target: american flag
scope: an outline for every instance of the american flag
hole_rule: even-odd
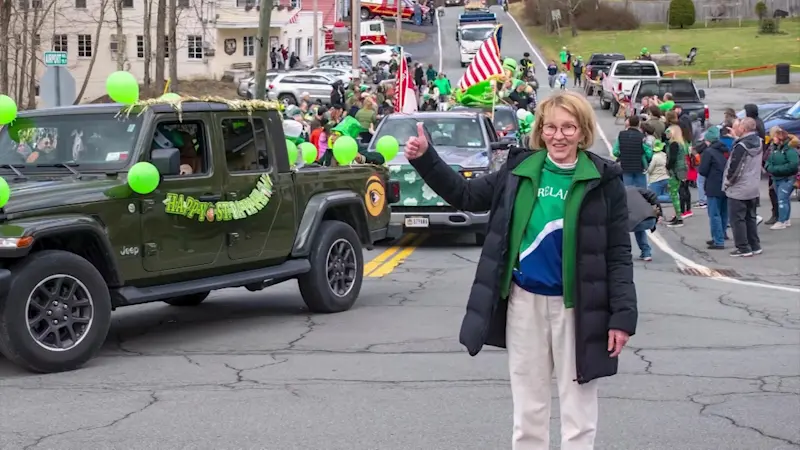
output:
[[[496,34],[493,34],[491,38],[484,41],[480,47],[477,53],[459,82],[459,88],[464,91],[471,86],[486,80],[493,75],[502,75],[503,71],[499,48],[497,41]]]
[[[399,63],[396,77],[395,88],[394,108],[395,112],[403,112],[408,113],[416,111],[418,109],[414,87],[413,78],[410,76],[406,57],[402,48],[399,55]]]

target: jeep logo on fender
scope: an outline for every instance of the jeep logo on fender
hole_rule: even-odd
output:
[[[380,177],[376,175],[371,175],[366,184],[365,201],[366,208],[369,214],[374,217],[380,216],[384,209],[386,204],[386,197],[385,188]]]

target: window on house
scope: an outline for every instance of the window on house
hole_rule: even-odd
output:
[[[293,50],[295,54],[298,58],[301,56],[300,49],[301,51],[301,44],[302,38],[295,38],[294,43],[294,50]]]
[[[268,168],[267,136],[264,121],[259,118],[222,119],[222,126],[227,166],[230,173],[250,171],[262,171]]]
[[[123,34],[122,39],[116,34],[112,34],[110,37],[110,43],[109,47],[112,59],[115,61],[120,51],[120,46],[124,46],[125,38]]]
[[[19,0],[19,7],[21,10],[25,10],[31,7],[35,9],[42,8],[42,0]]]
[[[236,7],[239,8],[250,7],[254,7],[256,4],[256,0],[236,0]]]
[[[75,8],[78,9],[86,9],[87,7],[86,0],[75,0]]]
[[[189,8],[190,6],[190,1],[188,0],[178,0],[177,3],[177,7],[180,8]]]
[[[137,35],[136,38],[136,44],[137,58],[144,58],[145,54],[144,36],[142,35]]]
[[[134,8],[134,0],[122,0],[122,7],[125,8]]]
[[[201,36],[193,35],[188,35],[187,38],[187,43],[188,59],[192,60],[203,59],[203,41]]]
[[[78,57],[92,57],[92,39],[91,35],[85,34],[78,34]]]
[[[292,9],[297,9],[302,7],[302,1],[300,0],[290,0],[290,5]]]
[[[311,38],[307,38],[307,44],[306,42],[307,52],[307,56],[313,56],[313,39]]]
[[[53,36],[53,43],[52,47],[53,51],[68,52],[68,36],[65,34],[58,34]]]
[[[35,34],[33,38],[33,47],[36,48],[40,48],[41,44],[41,37],[39,34]]]
[[[254,56],[255,52],[255,36],[244,36],[242,45],[243,51],[243,56]]]

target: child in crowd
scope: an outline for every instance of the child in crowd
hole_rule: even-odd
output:
[[[568,76],[566,72],[562,70],[559,74],[558,77],[558,82],[559,88],[564,91],[567,87],[568,80]]]

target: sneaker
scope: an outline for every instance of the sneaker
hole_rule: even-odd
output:
[[[672,220],[667,223],[667,227],[673,228],[674,227],[681,227],[684,225],[682,219],[675,216]]]
[[[700,209],[705,209],[707,208],[707,204],[703,202],[698,202],[693,205],[693,208]]]
[[[742,251],[738,249],[735,250],[730,253],[731,258],[732,257],[749,257],[753,256],[753,252],[749,251]]]
[[[761,225],[760,224],[765,221],[764,220],[762,216],[758,215],[756,217],[756,221],[757,225]]]
[[[642,255],[638,258],[641,260],[645,262],[650,262],[652,261],[652,257],[648,255],[649,256]]]
[[[724,245],[720,245],[714,244],[713,242],[707,246],[707,249],[712,250],[721,250],[725,249],[725,247]]]
[[[759,255],[763,253],[763,249],[762,248],[758,248],[760,249],[754,250],[753,249],[752,254],[755,255]]]
[[[775,222],[770,228],[770,230],[781,230],[786,229],[786,225],[782,222]]]
[[[712,240],[708,240],[704,243],[706,243],[706,245],[711,246],[709,245],[714,245],[714,241]]]
[[[777,221],[777,217],[775,216],[773,216],[764,223],[767,225],[772,225],[776,223]]]
[[[692,217],[693,215],[692,211],[687,211],[683,213],[682,212],[681,216],[683,219]]]
[[[727,234],[724,236],[724,240],[729,240],[731,239]]]
[[[790,220],[787,220],[783,222],[784,226],[787,227],[791,227],[791,223]]]

